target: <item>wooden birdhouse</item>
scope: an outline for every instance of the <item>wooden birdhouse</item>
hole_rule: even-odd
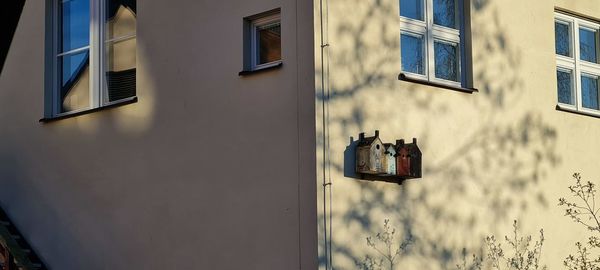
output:
[[[422,175],[421,166],[422,154],[420,150],[417,145],[417,141],[415,137],[412,143],[408,144],[405,144],[404,140],[398,140],[396,143],[396,175],[401,177],[410,178],[420,178]]]
[[[375,130],[375,136],[369,137],[365,137],[365,133],[360,133],[357,147],[356,152],[356,172],[364,174],[385,174],[386,172],[384,167],[385,151],[384,146],[382,142],[379,138],[379,132]]]
[[[385,143],[384,146],[385,151],[384,153],[385,155],[384,162],[383,166],[386,171],[387,176],[388,175],[396,175],[396,149],[395,145],[389,143]]]

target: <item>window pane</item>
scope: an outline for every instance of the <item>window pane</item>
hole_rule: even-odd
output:
[[[405,34],[401,34],[401,67],[403,71],[420,74],[424,74],[423,41],[422,35],[418,37],[414,36]]]
[[[106,5],[106,39],[109,40],[120,37],[134,35],[136,32],[136,0],[107,0]]]
[[[259,28],[257,30],[258,53],[258,65],[276,61],[281,60],[281,30],[280,23],[257,27]]]
[[[456,23],[456,0],[433,0],[434,24],[443,26],[451,28],[457,28]]]
[[[60,52],[67,52],[79,48],[87,46],[89,44],[90,14],[89,0],[71,0],[62,2],[59,9],[60,16],[59,17],[60,28],[61,32],[58,38],[60,43],[59,48]]]
[[[582,88],[582,99],[583,107],[591,109],[599,110],[598,97],[598,77],[591,77],[583,75],[581,78]]]
[[[455,44],[451,44],[439,42],[434,42],[435,62],[435,74],[436,78],[454,81],[459,81],[458,60],[458,46]]]
[[[574,101],[572,91],[573,87],[572,86],[572,77],[570,72],[561,71],[557,71],[557,81],[558,97],[558,101],[559,103],[568,104],[574,105]]]
[[[61,56],[58,61],[61,78],[60,82],[59,101],[60,107],[59,109],[60,113],[89,108],[89,78],[90,74],[89,67],[89,51],[87,50],[74,54]]]
[[[581,60],[597,63],[597,31],[590,30],[581,28],[579,33],[580,43],[580,56]]]
[[[109,102],[115,101],[126,98],[135,96],[136,84],[136,38],[130,38],[132,39],[123,40],[116,42],[107,42],[106,49],[106,83],[108,90],[108,98]]]
[[[555,22],[555,40],[556,54],[571,57],[571,53],[570,46],[571,40],[569,28],[569,25],[563,23]]]
[[[400,15],[404,17],[420,20],[422,21],[424,16],[423,4],[423,0],[400,0]]]

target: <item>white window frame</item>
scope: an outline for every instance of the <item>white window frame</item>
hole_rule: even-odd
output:
[[[433,0],[420,0],[424,10],[424,20],[422,21],[415,19],[404,17],[399,14],[400,20],[400,35],[404,34],[414,36],[422,37],[425,44],[423,53],[424,61],[424,74],[418,74],[402,70],[402,55],[400,52],[400,68],[405,76],[410,78],[424,80],[456,87],[462,87],[466,81],[464,69],[465,60],[464,45],[462,38],[464,30],[464,22],[463,17],[464,11],[463,0],[456,0],[455,20],[457,24],[457,29],[450,28],[434,24],[433,19]],[[435,50],[434,48],[435,42],[457,45],[457,70],[458,81],[452,81],[435,77]]]
[[[258,70],[278,65],[282,63],[282,59],[262,64],[259,64],[258,43],[258,39],[257,32],[262,28],[269,27],[275,25],[279,25],[281,28],[281,15],[278,11],[278,13],[267,16],[261,17],[250,21],[250,59],[251,63],[250,70]]]
[[[582,74],[600,77],[600,64],[588,62],[580,59],[579,28],[586,28],[595,31],[600,35],[600,23],[598,23],[572,16],[559,12],[555,12],[555,23],[566,24],[569,26],[570,57],[556,54],[556,61],[557,71],[567,72],[571,72],[571,92],[575,104],[566,104],[558,102],[558,91],[555,91],[557,98],[557,106],[564,110],[579,112],[595,116],[600,116],[600,110],[597,110],[583,107],[581,83]],[[597,58],[600,58],[600,43],[597,39]],[[600,97],[600,88],[599,95]]]
[[[66,52],[59,53],[59,44],[60,34],[59,9],[61,4],[71,1],[72,0],[52,0],[52,20],[53,24],[52,29],[52,98],[52,117],[60,117],[65,116],[129,101],[136,99],[136,96],[126,98],[110,102],[108,95],[108,86],[104,75],[106,70],[106,44],[110,42],[121,41],[136,38],[137,32],[133,34],[121,37],[110,39],[105,38],[106,0],[90,0],[90,36],[89,45]],[[59,60],[61,56],[72,55],[85,50],[89,50],[89,88],[90,94],[89,107],[65,112],[61,112],[60,88]]]

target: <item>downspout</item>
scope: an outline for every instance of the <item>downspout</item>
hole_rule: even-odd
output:
[[[322,167],[323,208],[323,231],[325,254],[326,260],[324,269],[329,270],[333,269],[332,250],[332,208],[331,204],[332,194],[332,186],[330,166],[331,160],[329,156],[330,150],[329,121],[329,100],[330,96],[329,79],[329,59],[328,48],[329,48],[327,32],[328,22],[328,0],[320,0],[320,42],[321,72],[322,120],[322,144],[323,142],[322,153],[323,158]]]

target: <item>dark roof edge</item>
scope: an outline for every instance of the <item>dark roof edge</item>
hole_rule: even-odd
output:
[[[11,0],[9,1],[3,1],[2,5],[2,9],[0,9],[0,74],[2,73],[3,67],[6,59],[20,18],[22,13],[25,2],[25,0]]]

